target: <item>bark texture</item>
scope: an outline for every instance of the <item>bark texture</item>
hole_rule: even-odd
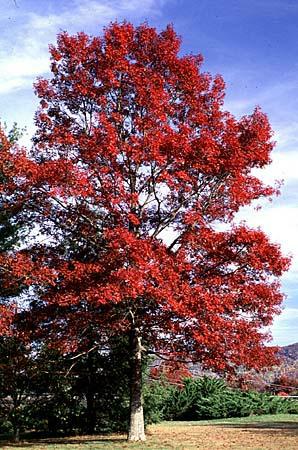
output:
[[[131,364],[131,375],[130,398],[130,420],[128,436],[128,441],[146,441],[144,422],[144,418],[142,400],[142,350],[141,337],[139,334],[139,329],[133,326],[131,334],[131,349],[132,353]]]

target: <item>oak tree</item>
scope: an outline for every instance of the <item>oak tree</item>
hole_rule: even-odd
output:
[[[288,259],[282,256],[279,246],[272,243],[262,231],[235,224],[234,217],[241,207],[276,193],[276,189],[266,185],[254,175],[253,169],[265,167],[270,161],[272,132],[266,116],[259,108],[238,120],[223,108],[225,84],[220,76],[213,77],[201,70],[201,55],[180,55],[180,39],[170,25],[160,33],[147,25],[135,27],[129,23],[112,23],[96,38],[81,33],[72,36],[64,32],[59,34],[56,45],[50,46],[52,79],[38,79],[35,87],[41,103],[35,119],[37,128],[31,159],[26,168],[31,198],[31,210],[43,236],[31,249],[32,258],[30,268],[32,280],[42,286],[40,300],[55,309],[63,308],[69,313],[56,324],[68,332],[56,335],[61,344],[75,347],[76,338],[93,322],[104,336],[129,335],[131,368],[131,406],[129,440],[144,440],[141,367],[143,354],[152,352],[164,357],[194,360],[217,371],[230,371],[238,366],[259,367],[270,363],[275,350],[265,346],[269,336],[263,329],[280,310],[282,299],[278,278],[288,266]]]

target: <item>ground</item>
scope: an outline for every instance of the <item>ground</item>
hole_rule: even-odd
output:
[[[298,435],[298,415],[284,415],[258,416],[238,419],[192,422],[164,422],[160,424],[150,426],[147,431],[147,442],[143,444],[128,444],[124,435],[94,436],[85,436],[55,439],[26,440],[19,444],[10,444],[0,441],[0,449],[5,450],[89,450],[94,450],[104,448],[113,450],[128,449],[146,449],[165,450],[169,449],[182,450],[227,450],[297,450]]]

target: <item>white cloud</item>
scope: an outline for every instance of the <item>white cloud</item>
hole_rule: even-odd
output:
[[[49,68],[48,44],[55,41],[56,35],[60,30],[67,30],[73,33],[85,29],[89,30],[96,26],[99,30],[110,21],[127,17],[131,19],[143,17],[150,13],[152,15],[158,14],[160,8],[163,4],[162,0],[143,0],[141,8],[138,0],[73,0],[71,8],[61,10],[57,14],[43,15],[20,9],[14,11],[17,25],[12,22],[10,31],[13,35],[13,39],[0,38],[0,94],[8,93],[23,88],[31,87],[36,77],[46,73]],[[2,25],[6,16],[2,17]]]
[[[297,150],[289,151],[285,151],[277,150],[273,151],[272,156],[272,163],[264,169],[258,169],[254,171],[254,175],[262,179],[265,183],[269,184],[273,184],[276,180],[281,181],[283,180],[285,185],[282,189],[282,194],[286,196],[286,185],[294,182],[298,182],[298,172],[297,168],[298,164],[298,141],[297,143]],[[298,135],[297,136],[297,142],[298,140]]]
[[[289,271],[282,276],[282,290],[286,294],[285,307],[281,315],[276,318],[270,328],[273,336],[273,344],[288,345],[298,340],[298,318],[297,297],[298,261],[298,125],[293,119],[296,115],[298,105],[297,90],[297,73],[286,74],[283,79],[272,83],[268,82],[262,88],[262,80],[252,73],[239,70],[227,74],[231,82],[231,87],[235,87],[238,92],[228,93],[228,100],[225,107],[239,117],[245,114],[250,114],[256,105],[261,105],[262,109],[268,113],[269,119],[273,127],[276,146],[272,154],[272,163],[264,169],[254,171],[254,175],[258,176],[264,183],[272,185],[276,180],[283,180],[280,197],[274,198],[272,204],[267,201],[257,202],[262,204],[262,209],[258,212],[252,207],[243,208],[238,215],[238,220],[245,220],[251,227],[261,227],[273,242],[280,243],[283,253],[292,256],[292,263]]]
[[[287,110],[287,106],[285,99],[291,96],[296,90],[297,83],[296,78],[297,74],[295,73],[289,75],[284,79],[278,82],[269,82],[263,87],[262,85],[264,81],[262,77],[258,78],[255,78],[255,72],[253,71],[248,72],[246,68],[244,74],[244,69],[238,68],[238,70],[227,70],[225,73],[228,88],[229,90],[229,86],[240,82],[240,88],[242,88],[242,95],[237,96],[237,98],[231,97],[228,89],[228,92],[226,106],[236,114],[239,115],[246,114],[257,105],[261,105],[265,111],[271,110],[278,111],[284,115]],[[282,99],[284,102],[279,103],[278,99]]]
[[[243,208],[238,215],[238,220],[245,220],[251,227],[259,227],[265,231],[273,241],[280,244],[284,253],[292,255],[292,262],[291,269],[283,277],[283,290],[288,293],[289,283],[297,282],[298,276],[298,138],[298,124],[292,119],[295,117],[298,105],[298,99],[296,94],[297,86],[297,73],[289,73],[282,75],[280,81],[268,82],[264,88],[259,85],[260,89],[256,89],[259,81],[252,72],[245,72],[240,68],[234,72],[230,69],[226,72],[232,86],[236,86],[238,93],[228,91],[228,100],[224,106],[238,116],[251,113],[255,105],[261,105],[262,109],[267,112],[273,127],[276,146],[272,154],[272,163],[264,169],[254,171],[254,175],[258,176],[267,184],[273,184],[277,180],[282,181],[281,194],[270,203],[268,201],[256,202],[257,204],[261,203],[262,209],[258,212],[252,207]],[[240,84],[241,90],[237,84],[237,79]]]
[[[286,206],[267,207],[263,207],[259,212],[250,207],[243,208],[237,216],[237,221],[245,220],[249,226],[256,228],[259,227],[267,233],[274,242],[280,243],[284,253],[293,255],[292,270],[298,271],[298,204],[296,207],[284,205]]]
[[[284,125],[276,126],[276,129],[274,137],[277,143],[279,149],[280,148],[286,148],[287,150],[292,149],[296,151],[296,156],[298,153],[298,123],[296,122],[290,122]]]
[[[294,205],[288,204],[276,205],[272,204],[263,205],[262,209],[257,211],[250,207],[243,208],[238,215],[237,220],[245,220],[250,227],[259,227],[264,230],[273,242],[279,243],[284,254],[292,256],[292,263],[289,271],[284,274],[282,278],[282,290],[286,295],[285,308],[280,316],[277,316],[270,328],[273,336],[273,343],[280,345],[288,345],[298,340],[298,308],[293,307],[295,304],[297,296],[297,288],[295,288],[298,277],[298,202]],[[285,170],[288,175],[288,179],[297,181],[297,173],[295,173],[296,162],[294,154],[291,158],[291,153],[284,153],[284,162],[282,157],[272,169],[265,181],[270,182],[279,174]]]
[[[285,345],[291,344],[297,342],[298,338],[298,308],[285,308],[281,315],[275,318],[273,325],[270,328],[274,338],[272,344]]]
[[[282,312],[283,313],[274,320],[277,322],[284,322],[290,320],[298,320],[298,312],[298,308],[287,308]],[[298,321],[297,322],[297,327],[298,325]]]

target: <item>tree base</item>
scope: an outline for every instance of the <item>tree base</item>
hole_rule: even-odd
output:
[[[140,406],[137,408],[132,410],[131,414],[131,418],[128,436],[128,441],[131,442],[146,441],[146,436],[145,434],[144,423],[143,408],[144,407]]]

